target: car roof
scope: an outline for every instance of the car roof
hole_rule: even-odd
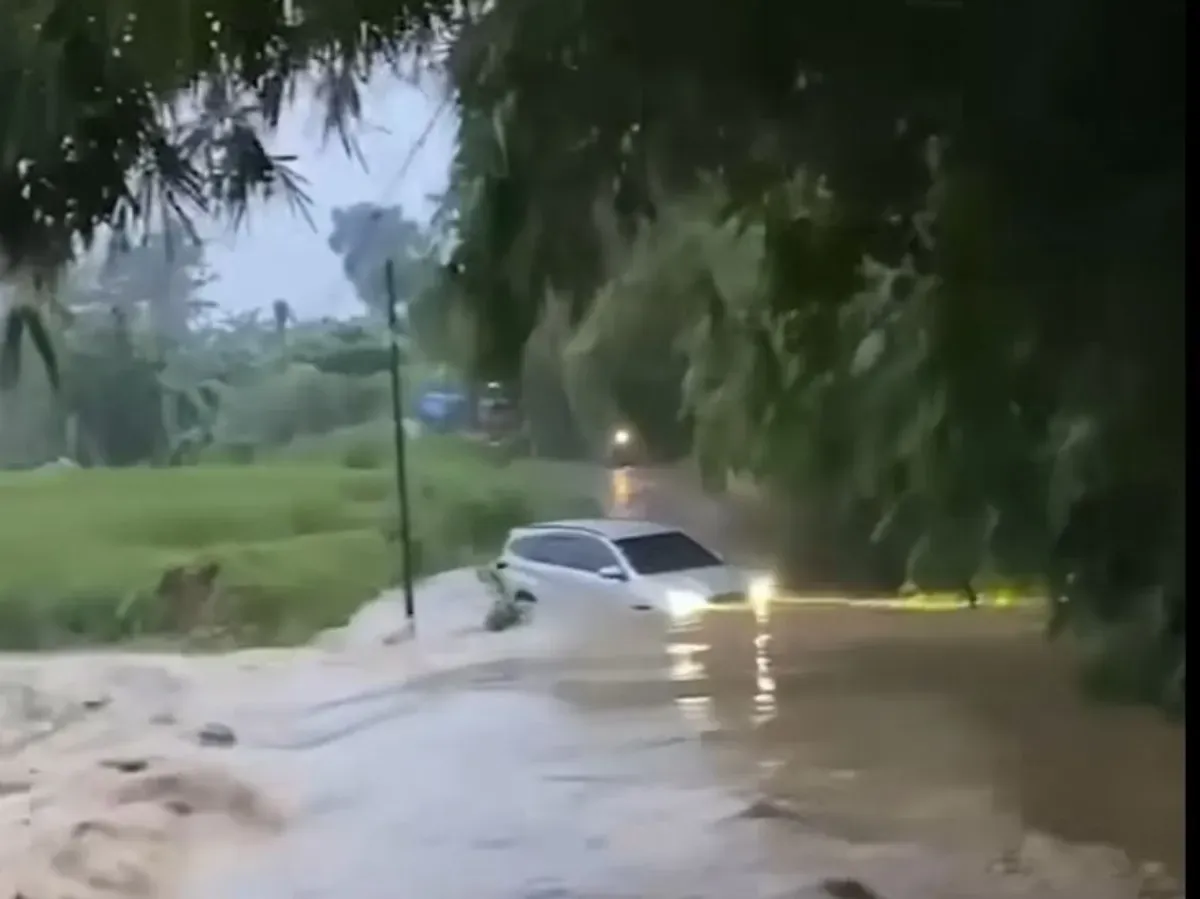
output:
[[[577,519],[541,522],[513,529],[512,535],[525,534],[542,530],[573,530],[611,540],[618,540],[664,533],[679,532],[679,528],[643,520],[620,518],[595,518],[593,519]]]

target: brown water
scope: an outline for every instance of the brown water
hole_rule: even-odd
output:
[[[889,899],[1165,899],[1176,895],[1136,872],[1115,852],[1077,850],[1070,843],[1108,844],[1140,861],[1161,860],[1183,870],[1183,740],[1150,713],[1090,706],[1078,699],[1064,653],[1043,643],[1037,618],[1020,611],[889,612],[862,608],[777,605],[771,614],[715,610],[688,627],[566,595],[539,603],[530,626],[488,636],[450,627],[448,643],[430,642],[438,612],[433,593],[424,590],[419,602],[425,649],[411,658],[395,647],[333,686],[328,668],[285,680],[281,692],[305,703],[290,725],[252,713],[232,724],[251,749],[246,761],[300,786],[302,815],[272,849],[190,895],[255,898],[313,896],[391,899],[402,892],[465,899],[672,899],[882,897]],[[720,511],[651,477],[646,492],[698,532],[743,536]],[[440,590],[460,601],[479,585],[470,571],[450,574]],[[488,598],[468,618],[476,628]]]
[[[346,669],[299,665],[230,720],[246,751],[241,763],[297,790],[290,806],[302,811],[272,847],[202,877],[190,895],[269,899],[299,896],[394,899],[400,890],[455,899],[722,899],[734,895],[764,899],[1001,899],[1167,899],[1177,892],[1154,889],[1112,852],[1076,851],[1067,840],[1110,842],[1142,858],[1165,858],[1182,865],[1182,739],[1148,715],[1087,707],[1073,694],[1061,656],[1042,645],[1034,620],[1018,612],[890,613],[860,609],[779,608],[769,617],[721,611],[683,629],[659,619],[564,596],[540,603],[530,626],[498,635],[446,630],[453,638],[407,657],[395,647]],[[470,571],[448,574],[440,590],[463,601],[477,582]],[[437,604],[426,591],[422,632],[432,641]],[[483,593],[469,620],[478,621],[488,599]],[[446,607],[444,625],[465,621]],[[850,890],[852,879],[876,891]],[[278,714],[289,696],[293,713]]]
[[[1040,615],[1010,610],[907,612],[838,606],[780,605],[767,616],[723,610],[676,634],[671,651],[676,702],[708,739],[721,763],[745,769],[747,756],[763,792],[820,830],[868,840],[915,839],[925,842],[980,846],[1014,845],[1032,831],[1065,841],[1114,847],[1140,863],[1163,863],[1180,878],[1184,875],[1184,733],[1151,710],[1101,706],[1080,698],[1066,650],[1044,640]],[[611,474],[609,493],[612,513],[676,523],[739,560],[769,559],[769,516],[761,506],[705,497],[677,472],[629,470]]]
[[[911,612],[791,606],[763,618],[747,612],[713,614],[680,635],[671,651],[677,701],[729,765],[750,756],[762,789],[800,821],[854,840],[910,839],[965,848],[1012,846],[1031,830],[1071,842],[1115,846],[1139,862],[1160,862],[1181,876],[1184,872],[1184,734],[1147,710],[1096,706],[1079,698],[1062,648],[1047,645],[1032,614],[1011,611]]]

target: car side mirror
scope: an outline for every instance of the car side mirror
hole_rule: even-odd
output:
[[[627,577],[624,571],[617,565],[607,565],[600,568],[596,573],[602,578],[613,581],[626,581]]]

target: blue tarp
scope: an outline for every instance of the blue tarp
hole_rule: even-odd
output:
[[[468,398],[464,392],[451,387],[424,387],[418,394],[417,403],[417,418],[425,425],[434,429],[451,429],[464,426],[468,419],[467,410]]]

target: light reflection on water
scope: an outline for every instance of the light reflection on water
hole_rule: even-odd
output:
[[[714,714],[712,699],[704,692],[695,692],[696,686],[705,684],[708,675],[701,657],[711,648],[707,644],[692,642],[673,642],[666,645],[669,660],[668,677],[678,687],[675,702],[686,724],[702,734],[717,730],[718,724]]]
[[[1184,737],[1147,710],[1100,708],[1079,699],[1067,650],[1045,644],[1042,621],[1019,610],[929,615],[866,611],[845,606],[807,609],[763,606],[747,611],[724,610],[675,627],[668,643],[670,681],[681,716],[705,737],[714,759],[740,782],[798,809],[812,828],[853,839],[946,842],[965,847],[1011,845],[1029,835],[1047,834],[1064,843],[1115,846],[1139,861],[1158,860],[1184,875]],[[633,469],[612,474],[613,514],[672,522],[735,557],[770,557],[732,504],[704,498],[669,474]]]
[[[712,650],[711,644],[680,639],[667,645],[668,677],[676,687],[676,703],[686,721],[702,733],[712,732],[723,726],[716,714],[713,698],[709,693],[710,675],[703,657]],[[776,692],[777,688],[771,655],[771,633],[761,629],[752,638],[754,677],[747,724],[756,729],[771,722],[778,713]],[[767,618],[763,616],[758,620],[765,625]]]
[[[699,658],[700,654],[709,650],[709,645],[697,643],[672,643],[667,646],[668,655],[671,660],[669,675],[672,680],[679,683],[700,682],[705,679],[706,673],[703,663]]]
[[[1021,622],[1020,613],[925,615],[848,610],[776,611],[772,614],[731,613],[711,614],[692,628],[688,643],[672,650],[672,672],[680,710],[708,735],[735,778],[750,777],[764,793],[800,808],[813,824],[870,841],[900,839],[959,846],[1007,845],[1024,833],[1045,832],[1068,842],[1113,845],[1141,861],[1161,861],[1183,874],[1183,738],[1149,712],[1098,707],[1079,698],[1063,648],[1047,646],[1034,621]]]
[[[753,726],[759,727],[773,720],[777,714],[776,683],[772,673],[772,665],[770,653],[771,634],[759,631],[754,637],[756,679],[755,679],[756,691],[753,698]]]

